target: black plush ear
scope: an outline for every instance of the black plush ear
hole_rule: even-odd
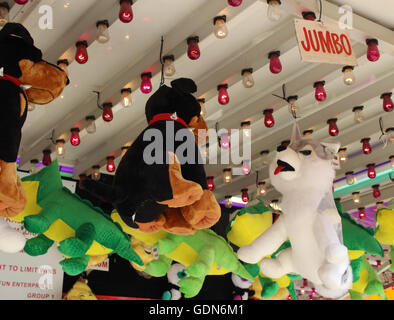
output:
[[[197,92],[197,87],[194,81],[190,79],[186,78],[181,78],[173,81],[171,83],[172,88],[182,93],[187,94],[193,93]]]
[[[26,44],[30,45],[34,45],[34,41],[29,32],[24,26],[18,23],[8,23],[1,29],[0,34],[0,41],[4,41],[5,38],[10,36],[15,37],[17,37],[23,40]]]

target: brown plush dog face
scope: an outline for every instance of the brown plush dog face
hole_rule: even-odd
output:
[[[194,116],[191,120],[189,124],[189,128],[194,129],[193,131],[197,145],[200,146],[205,145],[208,141],[209,137],[208,132],[208,127],[203,117],[201,116]]]
[[[29,102],[39,105],[44,105],[51,102],[60,96],[68,82],[68,75],[61,69],[44,61],[36,62],[36,63],[26,59],[19,61],[19,66],[23,75],[19,79],[23,84],[33,86],[29,89],[25,91]]]

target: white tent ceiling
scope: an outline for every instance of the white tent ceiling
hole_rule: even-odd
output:
[[[99,164],[105,174],[106,156],[115,155],[119,162],[122,146],[133,141],[146,126],[144,111],[146,102],[150,95],[142,94],[139,89],[141,72],[149,71],[153,73],[153,91],[158,88],[160,81],[160,38],[164,35],[164,54],[174,54],[177,73],[172,78],[187,77],[194,79],[198,86],[197,98],[206,98],[207,118],[210,127],[214,129],[217,122],[220,128],[239,128],[242,121],[252,121],[252,173],[248,176],[237,176],[229,186],[222,183],[222,172],[226,165],[206,165],[207,175],[215,175],[215,194],[220,202],[227,195],[238,196],[242,188],[249,188],[251,195],[256,189],[256,170],[261,180],[269,178],[267,167],[260,166],[259,155],[262,150],[274,151],[281,142],[289,138],[293,120],[286,103],[271,94],[281,95],[283,83],[289,95],[298,95],[300,130],[313,129],[315,138],[341,142],[353,156],[336,174],[339,179],[347,171],[360,171],[370,162],[386,162],[394,152],[392,144],[384,148],[379,143],[380,131],[378,118],[382,116],[385,128],[394,126],[394,113],[383,112],[380,94],[394,90],[394,36],[392,14],[394,7],[394,1],[345,0],[323,0],[322,21],[328,23],[340,19],[339,5],[349,4],[353,10],[353,30],[349,30],[359,65],[355,68],[356,84],[349,86],[343,85],[342,65],[309,63],[301,62],[294,29],[294,18],[300,18],[302,11],[313,11],[319,15],[319,0],[282,0],[282,19],[274,23],[266,18],[267,2],[259,0],[244,0],[240,7],[232,7],[224,0],[138,0],[133,4],[134,20],[128,25],[118,20],[119,0],[96,1],[92,0],[34,0],[23,6],[13,5],[10,14],[13,21],[20,22],[27,27],[46,58],[52,62],[65,58],[69,59],[70,84],[59,99],[30,113],[24,128],[20,156],[20,169],[30,170],[30,159],[42,159],[42,150],[49,148],[56,150],[49,138],[69,140],[70,129],[78,126],[81,130],[81,144],[75,148],[67,141],[65,155],[58,159],[61,165],[73,167],[75,176],[91,170],[92,166]],[[89,62],[82,66],[74,61],[75,43],[79,40],[88,40]],[[97,95],[92,91],[100,91],[102,102],[113,102],[114,120],[106,124],[101,118],[101,111],[97,106]],[[186,39],[190,36],[200,36],[201,59],[193,61],[186,56],[187,45]],[[382,58],[373,63],[366,59],[366,38],[378,38]],[[213,18],[225,14],[230,35],[223,39],[217,39],[213,33]],[[96,21],[104,19],[109,21],[110,42],[102,44],[95,40]],[[53,11],[54,29],[41,30],[38,23],[43,14],[38,9],[43,5],[49,5]],[[269,72],[268,52],[280,49],[283,71],[276,75]],[[313,83],[325,79],[328,98],[322,103],[315,102]],[[217,84],[229,84],[230,103],[225,106],[219,105],[217,99]],[[254,68],[255,87],[248,89],[243,88],[241,71],[245,68]],[[120,90],[125,87],[132,87],[133,106],[124,109],[120,103]],[[264,126],[262,110],[273,107],[276,124],[271,130]],[[370,137],[375,151],[369,156],[358,153],[362,137]],[[327,119],[338,117],[339,136],[334,138],[328,136]],[[86,134],[84,118],[95,114],[97,131],[94,135]],[[352,108],[364,105],[365,121],[359,124],[354,122]],[[384,183],[382,189],[383,197],[388,198],[394,195],[393,183]],[[278,199],[280,195],[270,187],[266,200]],[[371,192],[365,192],[364,204],[374,203]],[[354,208],[350,200],[344,206],[346,210]],[[173,79],[166,79],[167,85]],[[53,151],[52,160],[57,157]]]

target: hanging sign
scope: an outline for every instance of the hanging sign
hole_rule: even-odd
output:
[[[358,66],[357,59],[351,44],[351,40],[346,30],[341,28],[337,25],[333,24],[325,24],[314,21],[299,19],[295,19],[295,26],[298,43],[302,61],[311,62],[328,63],[353,66]]]

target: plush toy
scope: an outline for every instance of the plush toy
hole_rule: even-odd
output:
[[[183,293],[179,290],[180,286],[178,285],[179,281],[189,276],[186,272],[186,267],[181,264],[177,263],[173,263],[167,273],[167,276],[169,284],[169,288],[163,293],[162,300],[179,300],[183,298]]]
[[[234,300],[248,300],[251,295],[252,297],[255,293],[250,290],[250,288],[253,284],[253,282],[246,279],[242,278],[236,274],[232,273],[231,277],[234,287]]]
[[[27,241],[24,249],[27,254],[34,256],[45,254],[55,241],[59,244],[58,249],[64,256],[69,257],[59,263],[68,275],[77,275],[83,272],[88,265],[91,256],[100,256],[115,253],[124,258],[142,265],[142,261],[131,246],[129,236],[121,230],[120,226],[116,224],[100,208],[94,207],[88,200],[83,200],[63,186],[58,167],[58,162],[54,161],[53,163],[36,174],[22,179],[23,183],[28,195],[28,202],[25,210],[11,220],[24,223],[26,230],[38,236]]]
[[[298,127],[295,123],[290,144],[287,148],[283,147],[279,148],[274,162],[270,166],[269,172],[272,185],[283,195],[281,206],[283,212],[275,223],[250,245],[239,248],[238,257],[243,261],[250,263],[258,263],[262,258],[272,254],[276,250],[289,238],[291,246],[281,252],[277,259],[264,259],[260,264],[261,272],[271,278],[279,278],[287,274],[297,274],[312,282],[320,295],[329,298],[339,298],[348,292],[352,285],[352,272],[347,248],[343,245],[342,226],[340,217],[335,206],[332,191],[332,182],[335,177],[335,168],[337,164],[333,159],[341,144],[322,142],[314,139],[302,138]]]
[[[205,138],[198,138],[202,131],[206,133],[207,126],[201,115],[201,106],[192,94],[198,90],[193,80],[183,78],[172,81],[172,88],[164,85],[150,97],[146,105],[146,115],[148,126],[135,141],[121,160],[112,186],[107,185],[87,179],[82,184],[88,192],[105,201],[112,203],[128,226],[139,229],[144,232],[155,232],[163,228],[169,232],[177,234],[192,234],[197,230],[211,227],[219,220],[221,213],[220,207],[212,193],[208,190],[203,163],[196,140],[206,142]]]
[[[26,120],[28,109],[28,102],[40,105],[48,104],[58,97],[68,83],[68,76],[62,69],[43,60],[41,51],[34,46],[34,41],[29,33],[20,23],[7,23],[0,31],[0,98],[2,105],[2,114],[0,118],[0,127],[2,131],[0,139],[0,217],[14,217],[23,210],[26,204],[26,193],[17,174],[16,162],[21,139],[21,130]],[[9,227],[7,223],[0,218],[0,250],[3,249],[7,252],[17,252],[23,248],[24,242],[23,236]]]
[[[114,222],[119,223],[124,231],[142,242],[147,246],[152,246],[152,253],[154,260],[146,265],[145,272],[155,277],[161,277],[165,276],[170,268],[173,261],[180,263],[186,267],[185,273],[189,276],[177,282],[185,298],[191,298],[197,295],[200,291],[202,287],[206,276],[211,275],[223,275],[231,272],[235,273],[243,278],[253,281],[254,279],[240,262],[232,248],[225,240],[210,229],[196,230],[193,235],[181,235],[171,234],[161,230],[155,233],[144,233],[137,229],[131,228],[124,223],[117,212],[113,212],[111,216]]]
[[[375,232],[376,232],[375,236],[378,241],[383,244],[387,245],[394,246],[394,199],[392,199],[387,207],[383,206],[378,209],[376,213],[376,218],[377,226]]]
[[[72,289],[68,292],[64,299],[65,300],[98,300],[88,285],[88,281],[84,279],[79,279],[74,285]]]

